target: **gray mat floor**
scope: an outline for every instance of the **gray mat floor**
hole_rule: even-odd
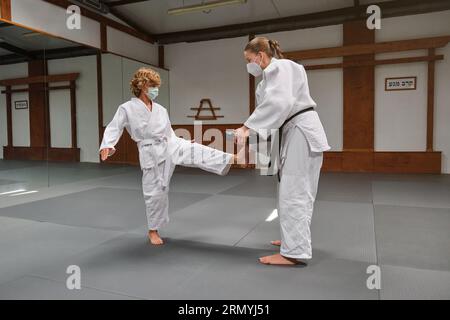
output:
[[[276,207],[277,182],[275,177],[260,177],[256,171],[232,170],[228,176],[221,177],[189,168],[177,168],[171,184],[170,201],[170,223],[160,231],[167,241],[164,247],[151,247],[146,240],[147,231],[139,168],[90,164],[49,164],[23,161],[17,162],[0,161],[0,299],[450,299],[450,175],[322,174],[312,222],[313,258],[308,265],[290,268],[264,266],[257,262],[258,257],[276,252],[268,241],[279,238],[278,219],[266,221]],[[67,267],[80,266],[82,290],[66,289]],[[381,290],[367,288],[368,266],[380,266]],[[13,193],[18,188],[36,193],[19,195]]]

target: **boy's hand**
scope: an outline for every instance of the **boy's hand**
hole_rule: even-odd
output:
[[[112,148],[104,148],[106,149],[102,149],[100,155],[101,153],[101,160],[104,161],[108,158],[110,153],[112,150]]]

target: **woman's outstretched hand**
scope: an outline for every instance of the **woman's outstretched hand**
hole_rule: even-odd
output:
[[[110,153],[113,149],[111,148],[104,148],[106,149],[102,149],[100,153],[101,155],[101,160],[104,161],[109,157]]]
[[[245,144],[246,140],[249,136],[250,130],[246,126],[242,126],[234,131],[235,137],[235,143],[239,144],[240,145]]]

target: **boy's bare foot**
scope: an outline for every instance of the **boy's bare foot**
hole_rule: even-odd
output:
[[[275,246],[281,246],[281,240],[273,240],[275,241],[271,241],[270,243]]]
[[[295,259],[285,257],[278,253],[278,254],[273,255],[260,258],[259,257],[259,262],[263,264],[270,265],[287,265],[285,266],[294,265],[305,265],[304,263],[299,261]]]
[[[160,236],[159,235],[157,230],[150,230],[148,234],[149,239],[152,245],[163,245],[164,243]]]

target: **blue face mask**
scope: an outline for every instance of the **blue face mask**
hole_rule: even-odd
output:
[[[148,97],[152,100],[156,99],[157,95],[158,97],[159,92],[159,88],[157,87],[149,87],[147,93]]]

